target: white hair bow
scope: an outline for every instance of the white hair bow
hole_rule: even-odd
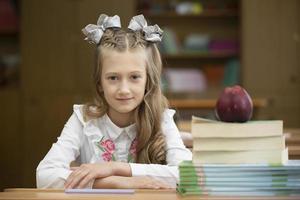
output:
[[[88,24],[84,29],[83,27],[82,31],[86,37],[85,40],[86,40],[90,43],[97,44],[99,43],[104,32],[107,28],[112,28],[114,27],[121,28],[120,17],[117,15],[110,17],[105,14],[101,14],[98,19],[97,24],[98,25],[92,24]]]
[[[129,24],[128,28],[134,31],[142,30],[145,34],[145,38],[147,41],[156,42],[160,42],[162,38],[162,34],[163,32],[157,24],[156,24],[153,26],[148,26],[146,21],[143,15],[137,15],[132,18]]]

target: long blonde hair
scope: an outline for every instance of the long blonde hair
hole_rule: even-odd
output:
[[[161,90],[161,83],[160,85],[162,66],[161,57],[156,44],[145,40],[142,32],[138,31],[126,31],[119,29],[107,29],[104,33],[97,47],[97,61],[93,76],[96,89],[95,103],[89,103],[84,106],[84,113],[87,118],[95,118],[103,116],[108,110],[108,104],[105,99],[104,96],[101,83],[102,64],[103,52],[108,49],[110,49],[122,52],[139,48],[146,51],[146,68],[147,78],[144,98],[140,105],[135,109],[135,121],[137,129],[137,137],[138,141],[137,152],[137,163],[145,163],[166,164],[166,144],[164,136],[162,133],[161,124],[163,112],[168,106],[167,101]]]

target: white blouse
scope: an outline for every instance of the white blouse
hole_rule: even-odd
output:
[[[37,188],[63,188],[66,180],[71,172],[70,167],[70,163],[75,160],[79,163],[89,163],[104,162],[108,158],[104,156],[99,143],[104,139],[108,139],[114,142],[114,160],[122,162],[129,162],[129,153],[131,150],[131,146],[136,136],[136,130],[134,124],[124,128],[120,128],[113,123],[107,115],[97,119],[93,119],[86,121],[83,120],[82,105],[74,105],[73,109],[74,111],[72,115],[64,127],[61,134],[56,143],[54,143],[48,153],[39,164],[36,171]],[[177,165],[184,160],[192,160],[192,152],[186,148],[183,143],[176,125],[173,119],[174,110],[168,109],[163,114],[162,130],[166,140],[167,165],[153,164],[146,164],[130,163],[132,176],[147,176],[155,178],[166,183],[175,188],[179,178],[179,174]]]

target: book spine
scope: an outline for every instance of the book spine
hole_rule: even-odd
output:
[[[247,150],[262,150],[279,149],[284,150],[285,148],[285,137],[283,136],[271,136],[269,137],[261,137],[239,138],[194,138],[193,141],[193,150],[198,151],[217,151],[224,150],[228,151]]]
[[[282,121],[274,121],[276,122],[246,123],[235,124],[229,123],[192,123],[192,134],[193,138],[212,137],[219,137],[232,138],[230,137],[237,138],[241,138],[256,137],[279,136],[283,135],[283,125]]]
[[[281,150],[277,151],[273,150],[267,151],[260,150],[262,151],[193,151],[193,163],[199,163],[203,164],[207,163],[224,164],[224,163],[228,164],[249,163],[255,163],[259,164],[260,163],[279,164],[283,164],[287,162],[288,158],[288,152],[287,147],[285,150],[281,151]]]

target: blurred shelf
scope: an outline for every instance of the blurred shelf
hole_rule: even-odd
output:
[[[174,54],[162,54],[162,57],[165,59],[187,59],[185,60],[192,59],[208,59],[217,58],[215,59],[221,58],[219,59],[226,58],[237,57],[238,55],[238,53],[236,52],[227,51],[223,51],[221,52],[202,52],[204,53],[198,52],[192,52],[188,53],[186,52]]]
[[[288,148],[289,156],[293,158],[294,159],[299,159],[300,157],[300,146],[288,146]]]
[[[174,99],[169,99],[170,107],[173,107],[179,109],[211,109],[215,108],[216,102],[218,100],[214,99],[176,99],[172,98]],[[253,101],[253,106],[256,107],[265,107],[269,104],[268,103],[267,99],[261,98],[254,98]]]
[[[212,3],[203,4],[203,9],[201,13],[193,14],[180,14],[175,10],[177,5],[182,2],[164,1],[149,1],[137,0],[137,14],[143,13],[146,19],[149,19],[149,24],[158,24],[163,29],[167,28],[171,32],[165,31],[165,43],[162,43],[161,52],[165,73],[165,83],[164,94],[169,100],[170,106],[177,109],[181,114],[177,116],[179,120],[190,118],[191,115],[200,113],[204,115],[210,114],[216,103],[216,100],[224,86],[223,82],[225,69],[227,70],[228,66],[240,70],[234,74],[236,84],[241,84],[243,81],[240,76],[243,70],[240,66],[241,52],[240,44],[241,18],[241,0],[235,0],[229,1],[223,0],[219,0]],[[185,69],[198,70],[200,75],[206,76],[207,82],[207,88],[204,90],[193,90],[190,88],[183,91],[175,87],[171,80],[172,78],[170,74],[167,70],[171,70],[178,68],[177,76],[181,77]],[[263,107],[267,105],[267,100],[254,99],[254,107]],[[204,44],[206,34],[209,37],[208,44]],[[183,81],[189,81],[188,72],[185,79],[183,76]],[[192,34],[196,35],[195,40]]]
[[[206,10],[199,14],[179,14],[173,11],[159,13],[149,12],[150,13],[146,14],[146,17],[151,18],[170,18],[174,19],[179,18],[214,18],[233,17],[238,17],[239,15],[239,13],[235,10]],[[145,12],[143,13],[148,13],[146,12]]]
[[[285,137],[286,145],[288,148],[289,155],[289,159],[300,159],[300,128],[286,128],[285,127],[284,132]]]
[[[284,129],[284,133],[287,144],[293,145],[297,145],[300,146],[300,128],[296,128],[292,129],[290,128],[286,128],[288,129]]]
[[[180,131],[189,132],[191,132],[191,121],[189,120],[180,120],[176,122],[177,126]]]

